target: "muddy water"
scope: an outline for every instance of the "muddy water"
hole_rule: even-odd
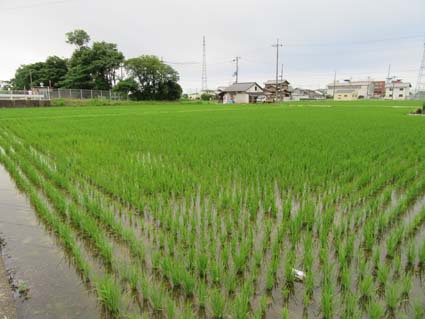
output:
[[[8,272],[13,278],[13,282],[22,288],[28,286],[29,290],[26,298],[16,290],[14,295],[19,319],[55,319],[62,318],[70,319],[77,318],[85,319],[102,318],[101,311],[94,294],[90,293],[82,283],[74,269],[68,262],[61,248],[55,243],[55,239],[51,237],[39,223],[34,212],[25,196],[19,193],[5,169],[0,165],[0,238],[6,243],[1,252]]]

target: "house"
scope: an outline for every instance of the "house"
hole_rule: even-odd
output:
[[[264,89],[255,82],[247,82],[245,83],[235,83],[227,87],[222,89],[223,90],[219,93],[219,97],[223,102],[223,104],[244,103],[256,103],[258,98],[266,95]]]
[[[385,81],[374,81],[372,82],[373,90],[373,98],[378,98],[376,99],[383,98],[384,98],[385,94],[385,85],[386,85]]]
[[[198,92],[194,92],[196,93],[191,93],[187,94],[188,99],[191,100],[200,100],[201,98],[201,94]]]
[[[358,91],[354,89],[349,88],[347,89],[339,89],[335,91],[334,101],[335,100],[346,101],[357,100],[358,98]]]
[[[373,81],[355,81],[347,80],[342,82],[338,81],[334,84],[335,83],[328,84],[327,89],[327,95],[333,97],[336,99],[337,92],[341,93],[338,95],[339,99],[347,99],[351,96],[352,99],[370,99],[373,95]],[[356,91],[351,93],[347,91]]]
[[[7,81],[4,81],[0,80],[0,90],[4,89],[10,85],[11,84]]]
[[[410,92],[411,84],[406,82],[402,82],[402,80],[392,80],[394,81],[387,82],[385,86],[385,99],[390,100],[405,100],[409,98],[410,96]]]
[[[278,80],[276,83],[276,80],[269,80],[265,82],[264,83],[264,90],[269,93],[270,93],[269,96],[275,98],[276,96],[276,87],[278,91],[278,99],[281,100],[288,99],[291,97],[292,87],[291,89],[290,84],[287,80],[283,79],[282,80]]]
[[[326,99],[326,95],[321,92],[317,90],[303,89],[299,88],[295,88],[292,92],[291,96],[291,100],[295,101],[310,100],[322,100]]]

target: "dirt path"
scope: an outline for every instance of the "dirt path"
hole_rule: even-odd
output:
[[[0,254],[0,319],[17,319],[16,312],[16,308],[12,296],[7,274],[4,265],[2,258]]]

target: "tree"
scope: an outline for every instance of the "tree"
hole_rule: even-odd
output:
[[[116,82],[116,72],[124,60],[124,56],[117,48],[116,44],[104,42],[95,42],[92,47],[80,47],[79,49],[75,50],[69,62],[69,70],[65,78],[61,83],[62,87],[71,88],[90,89],[107,90],[111,89]]]
[[[120,94],[123,98],[137,99],[137,96],[133,95],[138,93],[138,83],[135,81],[131,79],[127,79],[119,81],[115,86],[114,85],[113,91]]]
[[[66,42],[70,44],[75,45],[80,49],[85,46],[90,42],[90,38],[89,34],[85,31],[81,29],[76,29],[76,30],[66,33]]]
[[[145,100],[175,100],[181,97],[182,90],[180,86],[177,82],[179,78],[177,71],[170,66],[164,63],[155,56],[149,55],[143,55],[139,57],[130,59],[125,62],[125,66],[130,78],[138,83],[138,91],[135,95],[140,99]]]
[[[15,73],[15,78],[11,81],[15,89],[30,89],[32,85],[34,87],[40,86],[42,82],[45,87],[50,85],[55,88],[59,87],[59,83],[63,80],[68,70],[67,67],[67,60],[56,56],[52,56],[47,58],[45,62],[39,62],[31,64],[25,65],[20,66]]]

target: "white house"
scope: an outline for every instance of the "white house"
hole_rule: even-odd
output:
[[[344,100],[353,99],[365,99],[373,97],[373,93],[374,87],[372,81],[345,81],[341,82],[339,81],[335,83],[328,84],[327,89],[327,95],[335,98],[333,99],[346,99]],[[349,91],[353,91],[349,94],[345,94]],[[343,94],[338,94],[338,92]]]
[[[395,81],[388,82],[386,83],[385,88],[385,99],[390,100],[404,100],[408,98],[409,98],[410,94],[411,83],[403,82],[400,80],[393,80]]]
[[[4,81],[0,80],[0,90],[9,85],[9,82],[8,81]]]
[[[293,101],[312,100],[323,100],[326,98],[324,94],[323,93],[316,90],[304,89],[299,88],[295,88],[292,92],[292,94],[291,98]]]
[[[229,86],[230,87],[223,88],[220,94],[222,96],[223,104],[244,103],[248,104],[249,103],[256,103],[258,98],[258,97],[266,95],[264,91],[256,82],[248,82],[244,83],[235,83]]]

